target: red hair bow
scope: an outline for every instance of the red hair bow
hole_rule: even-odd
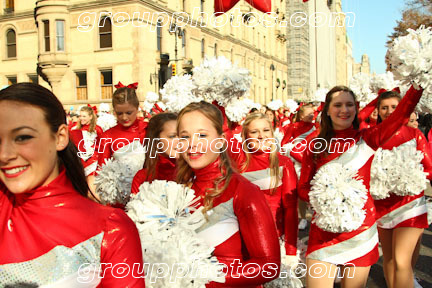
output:
[[[134,89],[136,90],[138,86],[138,82],[133,83],[126,86],[124,85],[119,81],[118,84],[117,84],[113,86],[117,89],[125,87],[129,88]]]
[[[90,104],[86,105],[91,108],[94,112],[97,116],[98,111],[96,106],[91,106]]]
[[[388,90],[382,88],[382,90],[381,88],[378,92],[378,96],[381,96],[382,93],[388,92]],[[399,87],[396,87],[390,91],[396,92],[400,94],[401,92]]]

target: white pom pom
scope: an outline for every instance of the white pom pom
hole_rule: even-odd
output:
[[[424,172],[424,168],[421,162],[424,156],[422,152],[417,150],[416,149],[414,140],[409,141],[390,150],[378,149],[373,159],[371,170],[371,186],[370,190],[371,194],[374,199],[383,199],[388,197],[391,192],[400,196],[411,196],[418,195],[426,189],[427,177],[428,173]]]
[[[294,113],[297,109],[299,106],[299,105],[296,101],[292,99],[288,99],[285,104],[285,106],[289,109],[291,113]]]
[[[423,26],[416,30],[408,29],[408,35],[396,38],[389,49],[386,56],[396,79],[400,80],[404,84],[409,85],[412,83],[419,85],[424,89],[423,95],[419,103],[420,111],[431,113],[432,111],[432,85],[432,75],[430,71],[432,71],[432,27],[426,28]]]
[[[350,81],[350,87],[353,91],[356,96],[356,101],[370,102],[369,100],[373,91],[370,88],[370,80],[371,82],[370,76],[364,73],[361,72],[355,75],[354,75]]]
[[[249,99],[231,99],[228,103],[225,109],[225,112],[228,119],[233,122],[237,122],[237,123],[241,122],[244,117],[246,117],[249,112],[250,111],[253,104],[253,101]]]
[[[197,237],[195,230],[206,222],[201,210],[196,208],[199,199],[195,197],[193,190],[173,182],[156,180],[151,183],[146,182],[141,185],[138,195],[133,195],[131,201],[126,205],[127,214],[136,224],[140,235],[144,261],[153,267],[146,276],[146,286],[153,287],[184,287],[188,288],[203,287],[209,282],[214,281],[223,283],[225,280],[221,273],[223,267],[219,265],[217,259],[212,254],[214,247],[208,247],[202,240]],[[169,269],[173,277],[162,277],[156,273],[158,269]],[[176,270],[180,263],[183,271]]]
[[[197,102],[201,101],[201,98],[195,96],[192,92],[196,87],[192,80],[191,76],[186,74],[187,75],[177,76],[171,77],[165,84],[163,88],[160,92],[162,96],[162,100],[166,105],[168,111],[175,112],[180,112],[184,107],[193,102]]]
[[[111,107],[109,103],[101,103],[99,106],[99,113],[103,112],[108,113],[109,113],[111,109],[109,108]]]
[[[272,110],[275,111],[279,110],[282,106],[283,108],[283,102],[279,99],[277,99],[272,101],[267,104],[267,107]]]
[[[391,90],[395,88],[400,86],[400,81],[394,79],[394,76],[392,72],[387,72],[383,74],[378,74],[373,77],[370,81],[370,85],[373,92],[376,93],[381,89]]]
[[[103,204],[112,204],[110,205],[120,204],[125,205],[129,200],[133,178],[138,171],[137,166],[133,161],[134,157],[125,159],[119,160],[108,159],[105,164],[103,164],[98,174],[95,178],[96,192],[99,196]]]
[[[315,93],[313,101],[316,102],[325,102],[326,96],[329,91],[329,89],[323,88],[322,89],[318,89]]]
[[[159,95],[154,92],[150,91],[148,92],[147,92],[145,100],[146,101],[149,103],[153,104],[157,102],[159,99]]]
[[[363,209],[367,199],[367,190],[362,180],[355,179],[357,173],[339,163],[329,163],[320,168],[311,182],[312,186],[310,193],[309,191],[310,202],[316,214],[313,221],[318,227],[326,231],[337,233],[354,231],[360,227],[365,218],[365,212]]]
[[[115,116],[114,115],[102,112],[103,113],[99,113],[99,116],[97,120],[97,125],[101,127],[103,131],[106,131],[111,128],[117,125],[117,120]]]
[[[220,105],[225,107],[230,99],[239,98],[246,95],[250,88],[251,80],[252,80],[249,72],[247,69],[238,67],[236,64],[232,64],[227,58],[221,56],[216,58],[206,59],[198,66],[193,69],[193,75],[192,79],[197,88],[195,92],[198,97],[202,98],[211,103],[215,100]]]

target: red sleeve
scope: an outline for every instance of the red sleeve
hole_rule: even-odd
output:
[[[242,267],[249,264],[248,269],[237,269],[244,272],[238,274],[229,267],[225,283],[218,285],[218,287],[239,286],[256,286],[270,281],[278,277],[280,269],[280,249],[277,231],[270,209],[267,204],[264,194],[260,191],[258,187],[245,180],[244,183],[240,183],[241,191],[237,192],[234,201],[234,211],[238,219],[240,232],[248,253],[248,260],[241,263]],[[271,276],[266,275],[264,271],[273,271]],[[269,264],[273,269],[268,268]]]
[[[9,192],[8,193],[7,189],[4,184],[0,181],[0,235],[5,235],[6,231],[7,232],[11,233],[7,230],[8,224],[7,224],[11,216],[13,206],[13,202],[12,199],[13,195]]]
[[[120,209],[116,209],[107,220],[104,234],[103,243],[101,250],[101,263],[107,263],[103,270],[104,274],[100,286],[106,288],[129,287],[140,288],[145,287],[142,251],[138,232],[136,226],[128,216]],[[118,267],[130,267],[130,273],[123,272],[119,276],[115,270],[121,269],[110,269],[119,263]]]
[[[284,136],[281,142],[281,146],[283,146],[288,143],[291,139],[292,135],[294,129],[293,124],[289,124],[284,128],[282,128],[284,135]]]
[[[309,192],[311,188],[311,184],[310,183],[314,176],[316,171],[316,165],[313,158],[314,153],[309,150],[311,149],[306,149],[303,155],[303,159],[300,178],[299,180],[298,191],[299,198],[303,200],[304,201],[309,202]]]
[[[136,194],[139,192],[139,188],[141,184],[145,182],[147,178],[147,171],[144,167],[143,169],[139,170],[134,177],[132,183],[131,192],[132,194]]]
[[[105,163],[106,159],[110,159],[112,157],[111,144],[113,140],[110,136],[110,135],[106,130],[101,136],[101,137],[98,142],[99,142],[98,148],[97,153],[98,151],[98,165],[99,167],[103,165]]]
[[[386,142],[409,118],[415,107],[420,99],[424,89],[416,90],[412,85],[399,104],[397,105],[396,109],[386,120],[379,124],[369,129],[363,130],[363,134],[362,136],[368,145],[375,150]]]
[[[293,163],[289,160],[285,165],[283,172],[283,192],[282,197],[284,212],[284,223],[285,227],[284,236],[285,243],[286,255],[296,255],[297,251],[298,220],[297,203],[297,177]]]
[[[417,150],[423,152],[424,156],[422,162],[424,169],[424,171],[428,173],[427,179],[432,180],[432,157],[431,150],[429,146],[429,144],[425,137],[421,131],[417,129],[414,130],[416,130]]]
[[[376,107],[378,100],[379,96],[378,95],[375,99],[368,104],[360,111],[358,115],[358,119],[360,123],[365,121],[372,113]]]

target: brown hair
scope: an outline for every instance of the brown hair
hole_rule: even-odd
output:
[[[135,89],[126,87],[122,87],[117,89],[114,93],[112,97],[112,103],[113,107],[118,104],[124,104],[128,103],[137,108],[138,110],[139,105],[139,101]]]
[[[222,194],[229,184],[233,171],[226,149],[225,144],[220,155],[220,166],[219,166],[222,176],[215,180],[214,187],[207,190],[204,199],[204,208],[203,213],[205,213],[213,207],[213,200]],[[177,131],[179,131],[179,126],[182,118],[188,113],[196,111],[200,112],[212,122],[214,127],[219,135],[223,135],[223,117],[221,111],[214,105],[203,101],[192,103],[188,105],[180,111],[177,121]],[[194,175],[193,171],[184,159],[181,156],[178,161],[177,178],[177,182],[183,184],[191,184]],[[222,183],[224,183],[222,187],[220,187]]]
[[[264,106],[266,109],[265,113],[267,113],[267,111],[273,112],[272,113],[274,117],[272,118],[274,119],[272,124],[273,124],[272,128],[275,129],[277,128],[279,124],[279,120],[276,115],[276,112],[268,107],[266,106]]]
[[[394,98],[398,99],[398,102],[400,102],[402,98],[400,94],[398,92],[394,91],[387,91],[380,94],[377,103],[378,114],[377,123],[381,123],[382,121],[382,120],[379,114],[379,109],[382,101],[387,99]]]
[[[300,107],[299,110],[296,115],[294,123],[297,122],[301,121],[301,118],[304,114],[306,109],[309,108],[313,109],[313,105],[310,103],[306,104],[305,104]]]
[[[242,164],[240,168],[241,172],[243,172],[248,168],[250,161],[251,157],[251,153],[246,153],[248,152],[246,140],[249,132],[249,126],[253,121],[261,119],[265,120],[268,123],[272,133],[272,137],[274,137],[273,130],[271,123],[268,117],[261,113],[252,113],[247,116],[244,122],[241,134],[243,139],[242,148],[245,152],[246,161]],[[269,156],[270,162],[270,171],[273,185],[272,185],[272,194],[275,193],[278,185],[280,174],[278,153],[276,145],[272,145],[272,151]]]
[[[57,133],[61,125],[66,125],[66,114],[61,103],[55,95],[49,90],[37,84],[29,83],[19,83],[10,86],[0,91],[0,101],[14,101],[25,104],[34,106],[36,108],[41,109],[44,113],[46,122],[50,127],[52,133]],[[57,152],[58,161],[62,164],[66,171],[66,174],[76,190],[86,198],[90,192],[93,195],[89,189],[81,160],[78,156],[78,150],[71,140],[69,138],[69,142],[65,149]]]
[[[148,148],[146,151],[145,160],[143,168],[147,169],[147,175],[146,182],[154,179],[156,172],[156,164],[159,159],[159,154],[157,150],[157,144],[160,140],[159,137],[164,128],[165,123],[177,120],[177,115],[174,113],[170,113],[160,113],[152,117],[149,122],[147,127],[146,134],[146,138],[148,138]]]
[[[91,133],[95,132],[96,125],[97,119],[96,115],[94,111],[91,107],[85,106],[84,106],[80,109],[80,113],[82,111],[89,113],[88,114],[91,118],[89,126],[89,132]],[[77,129],[81,130],[82,129],[82,125],[80,120],[79,122],[78,120],[76,128]]]
[[[321,155],[325,156],[328,155],[328,151],[330,147],[326,146],[330,142],[334,134],[333,129],[332,121],[328,113],[329,107],[335,93],[340,92],[346,92],[350,94],[353,98],[356,109],[356,114],[353,121],[353,125],[354,129],[359,129],[358,111],[358,107],[356,103],[356,97],[353,91],[349,88],[345,86],[334,86],[326,95],[325,104],[321,114],[320,130],[316,143],[321,144],[317,147],[327,147],[323,152],[317,152],[319,148],[315,150],[314,158],[316,159]]]

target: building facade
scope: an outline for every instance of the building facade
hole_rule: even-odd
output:
[[[247,4],[240,2],[227,14],[214,14],[213,1],[174,0],[112,0],[108,1],[94,0],[40,0],[36,1],[22,0],[0,0],[0,43],[4,43],[0,59],[0,87],[18,82],[35,82],[52,89],[66,106],[88,103],[109,102],[114,89],[113,85],[120,81],[124,84],[139,82],[137,93],[142,101],[147,91],[157,92],[171,75],[188,73],[206,57],[223,55],[240,66],[249,68],[253,79],[250,93],[255,102],[266,103],[273,99],[286,100],[288,95],[286,87],[288,72],[285,29],[281,29],[282,13],[265,16]],[[273,2],[272,11],[283,11],[287,0]]]

